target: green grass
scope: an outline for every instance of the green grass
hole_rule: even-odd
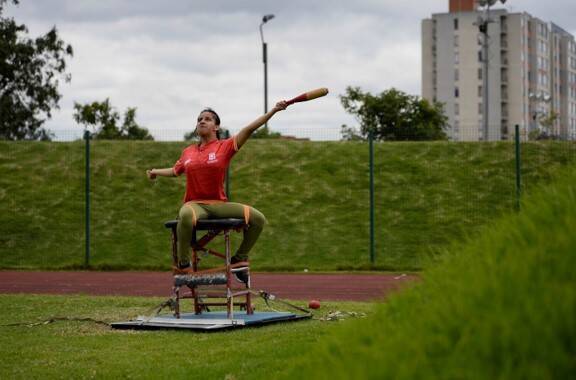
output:
[[[34,326],[3,326],[18,323],[36,323],[56,317],[90,318],[109,322],[125,320],[150,313],[150,309],[163,300],[150,298],[11,295],[0,295],[0,379],[58,378],[82,378],[193,379],[239,379],[259,377],[272,377],[284,373],[289,362],[300,356],[336,326],[350,321],[325,322],[318,319],[224,332],[210,333],[195,333],[188,331],[147,331],[113,330],[106,326],[89,322],[62,321]],[[331,310],[352,311],[370,313],[371,303],[325,303],[314,318],[321,318]]]
[[[530,195],[525,201],[521,213],[504,217],[466,244],[452,246],[433,267],[425,272],[421,283],[393,297],[385,304],[380,304],[369,318],[343,326],[299,360],[288,378],[340,379],[499,379],[572,379],[576,371],[576,196],[576,168],[561,173],[560,181]]]
[[[321,271],[366,269],[393,270],[420,269],[428,255],[439,252],[452,240],[475,234],[484,225],[503,213],[512,210],[515,203],[514,152],[512,143],[375,143],[376,257],[374,266],[369,262],[369,199],[368,148],[365,143],[342,142],[260,141],[249,141],[232,163],[231,184],[232,200],[253,205],[266,215],[269,223],[252,253],[252,265],[255,270],[302,270]],[[49,269],[78,268],[84,264],[84,144],[80,141],[68,143],[0,142],[0,268],[40,268]],[[143,170],[153,167],[170,167],[179,156],[185,143],[95,141],[92,147],[92,206],[91,265],[97,269],[167,269],[169,265],[169,236],[162,223],[176,216],[184,191],[184,178],[160,180],[153,185],[146,180]],[[576,160],[576,145],[568,142],[537,142],[523,144],[523,173],[526,188],[549,181],[561,167]]]

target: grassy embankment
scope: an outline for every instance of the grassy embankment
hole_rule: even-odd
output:
[[[441,262],[425,272],[422,282],[379,306],[369,318],[344,326],[305,356],[288,378],[341,379],[433,379],[437,378],[494,379],[572,379],[576,370],[576,233],[576,167],[557,183],[527,198],[521,214],[504,217],[467,244],[453,246],[443,256]]]
[[[249,141],[233,161],[231,175],[231,200],[252,204],[267,216],[269,223],[252,254],[254,270],[312,270],[321,271],[362,269],[409,270],[421,268],[424,257],[443,248],[452,240],[475,234],[481,226],[514,207],[514,152],[512,143],[387,143],[375,145],[376,221],[376,258],[374,267],[369,262],[369,203],[368,146],[362,143],[339,142],[260,141]],[[0,142],[0,268],[62,269],[82,267],[84,259],[84,144],[78,143]],[[184,191],[184,178],[161,179],[152,185],[144,176],[144,169],[154,167],[171,167],[185,143],[95,141],[92,148],[92,206],[91,265],[97,269],[167,269],[169,265],[169,236],[162,223],[175,217]],[[576,160],[575,144],[545,142],[523,144],[523,169],[525,182],[528,186],[547,181],[565,164]]]

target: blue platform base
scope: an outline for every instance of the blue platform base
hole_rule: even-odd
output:
[[[309,319],[312,315],[299,315],[288,312],[255,312],[251,315],[239,311],[235,312],[232,319],[227,318],[226,312],[205,312],[199,315],[191,313],[183,313],[180,318],[176,318],[172,315],[161,315],[153,317],[140,317],[131,321],[111,323],[111,327],[118,329],[180,329],[209,331],[240,328],[251,326],[257,326],[274,323]]]

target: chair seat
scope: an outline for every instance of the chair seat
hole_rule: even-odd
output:
[[[230,218],[225,218],[221,219],[201,219],[197,221],[195,229],[198,230],[219,230],[231,228],[235,228],[244,227],[245,223],[244,219]],[[178,220],[171,220],[166,222],[165,223],[165,228],[176,228]]]

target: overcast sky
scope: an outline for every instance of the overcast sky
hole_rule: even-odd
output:
[[[355,120],[342,109],[338,96],[344,94],[346,86],[358,86],[375,94],[392,87],[414,95],[420,95],[421,64],[420,21],[434,13],[447,13],[449,0],[354,0],[293,0],[289,1],[241,0],[169,0],[21,0],[20,6],[8,5],[5,13],[28,26],[33,37],[56,25],[62,38],[74,47],[74,57],[68,62],[73,81],[60,87],[62,93],[61,108],[45,126],[52,130],[82,130],[72,120],[73,104],[109,99],[120,112],[131,106],[137,108],[137,122],[150,130],[157,139],[180,140],[184,132],[194,129],[196,115],[204,107],[212,107],[220,114],[223,126],[234,132],[263,113],[263,64],[259,26],[263,15],[271,13],[277,16],[264,26],[264,37],[268,44],[269,108],[278,100],[289,98],[309,89],[328,86],[331,94],[314,102],[296,104],[270,121],[271,129],[287,134],[318,139],[338,139],[341,124],[356,125]],[[526,12],[545,21],[552,21],[576,36],[576,0],[509,0],[505,7],[512,12]]]

